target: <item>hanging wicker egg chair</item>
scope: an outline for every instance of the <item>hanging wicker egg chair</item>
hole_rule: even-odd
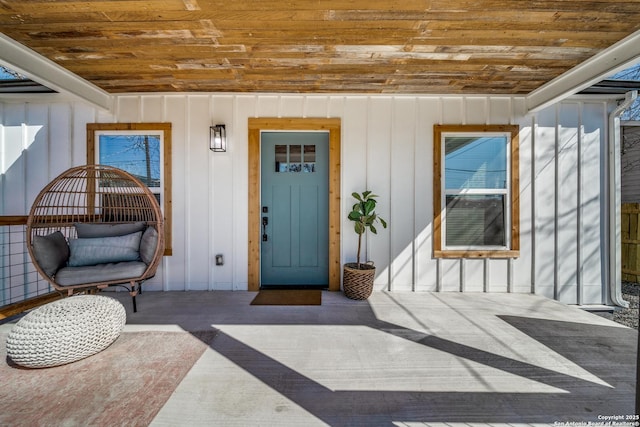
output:
[[[115,286],[123,286],[129,291],[133,299],[133,308],[136,312],[136,295],[141,289],[141,283],[154,276],[164,252],[164,220],[156,197],[141,181],[127,172],[117,168],[101,165],[85,165],[68,169],[47,185],[37,196],[28,215],[26,234],[28,251],[37,271],[59,292],[67,295]]]

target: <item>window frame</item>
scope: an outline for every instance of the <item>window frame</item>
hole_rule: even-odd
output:
[[[433,150],[433,203],[434,209],[433,254],[434,258],[515,258],[519,257],[520,242],[519,233],[519,125],[434,125]],[[489,246],[485,249],[475,247],[450,249],[443,244],[445,237],[445,222],[446,210],[445,199],[447,192],[444,186],[444,147],[445,137],[450,135],[484,137],[502,135],[507,136],[509,146],[507,152],[508,183],[506,193],[507,207],[505,211],[505,239],[506,247]],[[474,191],[469,191],[467,195],[479,194]],[[482,195],[490,194],[483,191]],[[498,194],[499,190],[492,193]]]
[[[164,255],[168,256],[172,255],[172,190],[171,185],[172,181],[171,162],[171,123],[87,123],[87,164],[99,164],[99,149],[97,145],[99,144],[99,135],[103,134],[112,135],[122,134],[123,135],[136,135],[149,134],[161,136],[160,161],[160,175],[161,184],[160,188],[161,200],[160,206],[164,216],[164,223],[165,245]],[[153,194],[158,194],[154,189],[158,187],[149,187]]]

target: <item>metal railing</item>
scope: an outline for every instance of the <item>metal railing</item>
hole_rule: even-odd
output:
[[[26,243],[26,216],[0,216],[0,307],[22,302],[40,296],[51,293],[52,289],[49,283],[40,277],[30,259]]]

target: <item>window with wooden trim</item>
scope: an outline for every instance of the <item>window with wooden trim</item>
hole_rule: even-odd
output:
[[[519,181],[518,125],[434,125],[434,258],[511,258],[519,256]]]
[[[171,231],[172,227],[171,196],[171,123],[88,123],[87,128],[87,164],[101,164],[115,167],[125,170],[147,185],[158,201],[164,215],[165,243],[165,255],[172,255],[172,248]]]

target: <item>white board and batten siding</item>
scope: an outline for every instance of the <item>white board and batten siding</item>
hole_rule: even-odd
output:
[[[379,195],[379,214],[389,221],[389,228],[366,240],[367,258],[375,261],[378,270],[375,289],[396,291],[533,292],[571,304],[600,304],[606,301],[601,243],[605,237],[601,219],[605,206],[601,191],[608,104],[604,101],[565,101],[533,115],[524,115],[524,100],[517,97],[481,97],[231,94],[118,95],[113,113],[106,113],[76,102],[0,103],[0,163],[2,167],[0,209],[2,215],[24,215],[41,187],[68,167],[85,163],[87,122],[172,122],[173,256],[165,257],[157,275],[145,287],[152,290],[247,290],[248,117],[339,117],[342,123],[341,184],[342,208],[341,261],[354,261],[358,241],[346,217],[353,200],[350,193],[370,189]],[[433,124],[518,124],[520,128],[520,258],[509,260],[466,260],[434,259],[432,255],[433,185]],[[227,124],[228,152],[215,154],[208,149],[209,125]],[[215,266],[215,254],[224,254],[225,265]]]

